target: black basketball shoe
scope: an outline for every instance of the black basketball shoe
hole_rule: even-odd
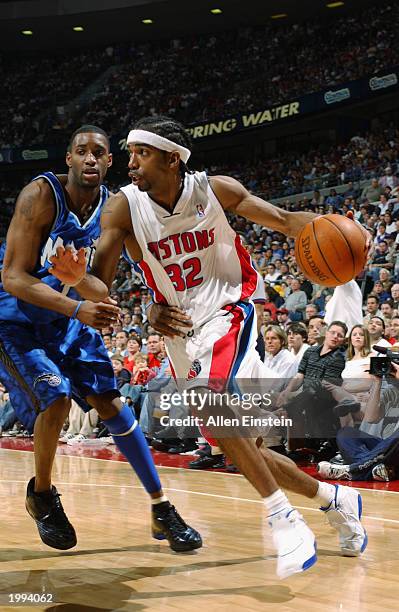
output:
[[[31,517],[35,520],[42,541],[47,545],[56,549],[65,550],[69,549],[75,546],[77,542],[75,530],[67,518],[60,500],[60,495],[53,485],[50,492],[35,494],[34,489],[35,478],[33,477],[29,482],[27,487],[26,508]]]
[[[200,534],[194,529],[185,523],[176,510],[169,502],[164,502],[160,504],[152,506],[152,534],[155,539],[160,540],[167,539],[172,550],[176,552],[184,552],[194,550],[202,547],[202,540]]]

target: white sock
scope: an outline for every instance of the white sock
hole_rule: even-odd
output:
[[[263,500],[268,511],[268,515],[269,517],[287,508],[291,508],[291,504],[285,494],[279,489],[271,495],[263,499]]]
[[[321,509],[327,509],[331,504],[335,497],[336,493],[336,488],[334,485],[324,482],[319,481],[319,485],[317,495],[313,498],[321,507]]]
[[[155,498],[151,498],[151,501],[152,505],[156,505],[161,503],[169,501],[166,495],[162,495],[161,497]]]

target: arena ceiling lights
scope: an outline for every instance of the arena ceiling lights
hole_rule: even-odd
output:
[[[288,0],[208,0],[200,2],[188,2],[184,0],[99,0],[41,0],[23,0],[16,2],[0,0],[0,51],[7,53],[17,51],[22,53],[43,50],[77,49],[83,46],[98,46],[99,42],[112,45],[132,41],[141,42],[218,32],[223,28],[229,30],[248,25],[258,26],[267,23],[277,26],[287,23],[296,23],[320,17],[333,17],[357,11],[359,7],[371,7],[383,0]],[[77,32],[72,29],[77,26],[82,26],[85,32]],[[21,34],[28,29],[34,34]]]
[[[212,8],[214,9],[210,9],[210,12],[215,15],[223,13],[221,12],[223,11],[219,8]]]
[[[142,22],[143,24],[148,25],[153,24],[153,20],[149,18],[145,18],[147,19],[143,19]]]
[[[33,31],[31,30],[22,30],[22,32],[21,33],[26,36],[30,36],[33,35]]]
[[[85,29],[81,26],[75,26],[74,28],[73,26],[73,31],[78,32],[83,32],[84,30]]]

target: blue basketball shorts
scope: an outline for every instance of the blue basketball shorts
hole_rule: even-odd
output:
[[[75,399],[85,411],[91,408],[84,400],[88,396],[115,391],[115,397],[119,395],[111,362],[99,333],[93,329],[76,320],[63,318],[43,325],[37,325],[4,321],[0,321],[0,380],[9,392],[12,405],[19,419],[28,430],[32,431],[37,416],[59,398],[64,396]]]

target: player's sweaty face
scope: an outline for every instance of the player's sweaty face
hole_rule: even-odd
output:
[[[133,145],[129,145],[129,163],[128,161],[129,175],[133,184],[137,186],[140,191],[150,191],[161,187],[167,175],[170,171],[167,161],[167,157],[165,152],[148,145],[138,143]]]
[[[101,134],[88,132],[77,134],[72,144],[71,151],[67,153],[67,163],[71,168],[74,179],[81,187],[94,188],[101,184],[112,162],[112,155],[110,154],[107,139]]]

